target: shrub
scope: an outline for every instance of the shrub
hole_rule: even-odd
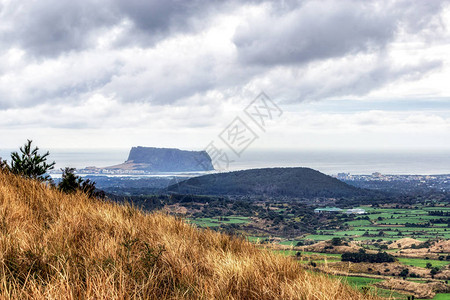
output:
[[[437,267],[435,267],[430,270],[430,274],[433,276],[437,274],[438,273],[440,269]]]
[[[406,268],[402,270],[399,274],[400,277],[405,277],[409,274],[409,270],[410,269]]]
[[[97,190],[95,186],[95,182],[88,179],[85,180],[75,174],[76,168],[70,168],[66,167],[66,168],[60,170],[63,172],[62,177],[62,181],[58,185],[58,189],[63,192],[68,193],[73,193],[77,191],[80,191],[86,194],[92,198],[104,198],[105,196],[104,192]]]
[[[303,246],[304,244],[304,242],[302,241],[298,241],[296,244],[296,246]]]
[[[337,237],[333,237],[331,241],[331,244],[334,246],[338,246],[342,245],[343,240],[341,238]]]

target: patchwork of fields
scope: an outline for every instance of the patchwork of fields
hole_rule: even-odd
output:
[[[431,215],[427,212],[435,211],[450,212],[450,207],[440,206],[423,206],[419,205],[413,209],[391,208],[382,208],[362,207],[367,213],[345,223],[347,230],[320,230],[315,233],[294,239],[279,241],[280,246],[296,246],[304,244],[330,240],[336,237],[340,237],[344,240],[365,241],[362,246],[368,250],[381,250],[402,255],[399,249],[381,249],[379,245],[386,245],[386,242],[395,241],[406,238],[412,238],[418,241],[437,240],[446,240],[450,239],[449,217]],[[367,291],[392,299],[407,299],[407,295],[399,291],[394,291],[373,286],[374,283],[381,282],[387,278],[397,278],[390,276],[380,276],[371,278],[354,276],[336,276],[358,289]],[[332,264],[341,261],[341,254],[300,251],[286,249],[282,250],[272,250],[282,255],[297,257],[299,263],[305,264],[322,265],[326,262]],[[450,253],[443,252],[439,259],[398,257],[398,261],[405,269],[424,268],[425,270],[446,268],[450,263],[447,257]],[[433,300],[450,299],[450,293],[437,293]],[[408,281],[420,283],[426,283],[425,279],[419,279],[408,277]],[[253,241],[262,240],[253,236],[248,239]]]
[[[367,214],[351,216],[341,213],[328,213],[327,218],[331,220],[341,220],[340,225],[333,229],[319,229],[313,234],[307,234],[289,239],[268,234],[254,235],[248,235],[241,225],[253,225],[255,218],[236,215],[196,218],[189,221],[200,227],[207,227],[220,229],[234,227],[239,233],[243,233],[249,241],[259,244],[263,247],[267,247],[276,253],[281,255],[295,257],[299,263],[311,265],[326,266],[341,263],[341,253],[326,253],[306,251],[298,251],[298,246],[339,238],[343,241],[362,241],[358,245],[369,251],[385,251],[391,254],[395,254],[397,259],[397,268],[404,269],[411,269],[410,273],[415,272],[421,268],[428,274],[433,267],[441,270],[450,264],[448,257],[450,253],[442,252],[435,256],[418,258],[414,257],[404,257],[403,249],[397,249],[398,242],[392,242],[407,238],[413,238],[417,243],[414,247],[422,247],[423,242],[431,240],[450,240],[449,215],[450,207],[437,203],[433,206],[418,204],[412,208],[388,207],[376,207],[364,206],[360,208],[365,210]],[[336,276],[358,289],[363,290],[393,299],[406,299],[406,295],[389,289],[377,288],[371,284],[383,281],[387,278],[399,278],[397,273],[380,276],[373,276],[373,272],[366,277],[360,277],[356,272],[354,276]],[[427,279],[416,275],[405,278],[411,282],[424,283]],[[437,293],[433,300],[450,299],[450,294]],[[298,220],[297,216],[286,211],[285,220]],[[272,210],[277,213],[284,213],[286,207],[276,207]],[[436,211],[444,214],[435,216]]]
[[[374,283],[381,282],[385,279],[354,276],[345,276],[329,275],[332,277],[336,277],[349,284],[355,288],[360,290],[367,289],[372,293],[384,297],[392,299],[407,299],[407,295],[391,290],[381,288],[377,288],[372,285]],[[310,264],[313,262],[318,265],[320,264],[337,262],[341,260],[341,254],[321,253],[302,251],[298,262],[304,264]],[[420,259],[414,258],[399,258],[399,262],[405,266],[405,268],[409,266],[425,267],[426,263],[430,263],[434,266],[441,267],[449,264],[450,262],[446,261]],[[273,250],[274,252],[284,256],[289,256],[298,257],[298,252],[294,250]],[[450,293],[437,293],[433,300],[445,300],[450,299]],[[406,280],[413,282],[427,282],[424,280],[418,280],[413,278],[409,278]]]
[[[409,237],[423,241],[430,239],[450,239],[450,229],[448,225],[449,220],[449,216],[437,216],[429,215],[428,212],[433,211],[439,211],[450,212],[450,207],[439,206],[429,207],[425,207],[418,205],[416,209],[379,208],[367,207],[359,207],[365,210],[367,214],[361,216],[354,220],[344,223],[349,226],[347,230],[321,230],[314,234],[308,235],[302,238],[318,241],[323,240],[329,240],[335,237],[351,238],[355,240],[364,240],[381,239],[385,241],[391,241],[400,239],[405,237]],[[438,220],[446,219],[446,223],[434,223]]]

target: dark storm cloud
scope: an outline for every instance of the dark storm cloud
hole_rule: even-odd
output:
[[[186,32],[195,27],[194,23],[202,23],[201,20],[207,18],[208,14],[214,11],[213,7],[219,5],[225,1],[219,0],[194,0],[190,1],[180,0],[168,0],[164,1],[152,0],[147,1],[137,0],[131,0],[125,1],[119,0],[115,0],[115,6],[122,16],[133,22],[133,32],[131,32],[119,42],[124,43],[151,44],[170,33],[182,32]]]
[[[234,43],[237,47],[240,60],[245,63],[269,65],[282,64],[306,63],[316,60],[338,57],[359,52],[380,51],[393,39],[399,30],[411,31],[417,33],[423,29],[432,27],[431,21],[442,8],[444,1],[399,1],[395,2],[379,1],[301,1],[295,7],[291,1],[287,10],[285,5],[279,5],[275,1],[269,14],[250,19],[237,29],[234,39]]]
[[[13,1],[3,7],[0,6],[0,18],[9,25],[2,30],[0,26],[0,43],[10,46],[17,46],[26,50],[28,54],[36,56],[55,56],[68,51],[79,51],[94,45],[98,36],[104,31],[124,21],[131,21],[131,26],[125,34],[118,41],[122,46],[131,42],[150,45],[158,40],[166,37],[169,32],[186,31],[190,30],[189,19],[194,16],[200,20],[206,16],[208,9],[222,1],[195,0],[197,1],[169,0],[160,1],[154,0],[145,1],[139,0],[116,0],[112,1],[102,0],[86,0],[82,1],[64,0],[41,0],[25,3],[18,1]]]
[[[392,81],[406,78],[408,74],[417,74],[412,80],[440,67],[440,58],[402,63],[406,66],[393,66],[399,54],[390,55],[389,44],[408,33],[421,37],[425,30],[432,41],[440,23],[435,20],[442,10],[442,1],[289,1],[155,0],[90,0],[78,1],[68,0],[8,1],[0,0],[0,63],[0,82],[0,109],[30,107],[45,103],[73,105],[99,94],[125,105],[131,103],[166,104],[176,106],[193,98],[204,98],[210,92],[216,95],[224,95],[229,91],[242,91],[250,87],[278,91],[281,98],[299,102],[306,98],[317,100],[335,96],[363,95]],[[362,53],[372,55],[375,62],[368,60],[357,66],[352,65],[352,59]],[[288,73],[301,74],[278,80]],[[321,76],[307,76],[309,69]]]
[[[42,56],[53,56],[68,51],[77,51],[89,46],[93,41],[94,36],[98,31],[106,28],[114,24],[118,19],[107,6],[108,1],[83,1],[48,0],[29,2],[25,4],[19,1],[14,1],[5,6],[1,13],[1,17],[7,25],[6,29],[0,32],[0,41],[9,46],[22,47],[29,55]]]
[[[86,0],[82,1],[62,0],[42,0],[25,3],[16,0],[0,6],[0,17],[7,25],[0,27],[0,43],[3,49],[13,46],[20,47],[26,50],[27,54],[37,56],[53,56],[70,51],[77,51],[93,46],[98,36],[104,31],[127,20],[132,26],[118,39],[117,44],[123,46],[131,43],[149,46],[173,33],[203,26],[202,20],[223,10],[248,4],[263,4],[272,6],[271,15],[260,18],[251,18],[237,30],[234,40],[240,59],[246,63],[263,64],[283,64],[303,62],[331,57],[336,57],[349,53],[382,48],[392,38],[400,26],[417,31],[429,25],[429,21],[441,8],[443,1],[398,1],[393,5],[383,1],[248,1],[196,0],[192,1],[178,0],[127,0]]]

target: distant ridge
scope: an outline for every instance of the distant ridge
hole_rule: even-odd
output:
[[[145,147],[140,146],[131,148],[127,161],[122,164],[105,168],[111,170],[127,170],[153,172],[178,172],[201,171],[209,171],[214,170],[214,168],[210,157],[206,151],[190,151],[173,148],[165,148]]]
[[[370,193],[365,190],[351,186],[337,179],[310,168],[305,168],[298,167],[294,168],[271,168],[255,169],[206,175],[193,178],[168,187],[168,191],[183,194],[212,195],[242,195],[265,196],[284,196],[304,198],[321,197],[341,197],[364,196]]]

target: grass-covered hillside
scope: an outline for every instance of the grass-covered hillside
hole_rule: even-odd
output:
[[[318,275],[307,272],[296,261],[257,248],[246,241],[208,230],[199,230],[181,220],[160,213],[148,214],[130,207],[99,200],[93,200],[81,193],[67,195],[37,182],[0,172],[0,298],[27,299],[275,299],[371,299],[371,296],[361,294],[350,287],[324,275]]]
[[[371,194],[371,192],[351,186],[339,180],[315,170],[308,168],[295,167],[297,168],[265,168],[206,175],[192,178],[174,185],[168,187],[169,191],[183,194],[212,195],[237,195],[260,196],[284,196],[304,198],[319,197],[343,197],[366,196]]]

